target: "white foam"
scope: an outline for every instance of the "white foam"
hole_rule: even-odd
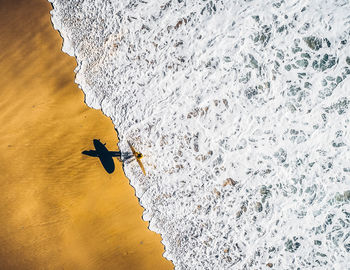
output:
[[[130,139],[145,156],[144,161],[148,175],[144,178],[135,162],[126,163],[124,169],[145,211],[143,218],[150,221],[150,229],[162,234],[166,250],[164,256],[174,262],[176,269],[265,269],[270,262],[275,269],[348,269],[350,246],[350,154],[349,123],[350,25],[350,6],[348,1],[335,0],[283,1],[140,1],[65,1],[53,0],[52,22],[64,39],[63,50],[77,58],[76,80],[86,95],[86,103],[93,108],[99,108],[112,119],[119,133],[121,151],[129,151],[126,140]]]

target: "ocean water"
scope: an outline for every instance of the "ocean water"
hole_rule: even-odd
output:
[[[143,218],[149,221],[151,230],[161,233],[166,251],[163,256],[172,261],[177,269],[350,269],[350,3],[345,0],[269,0],[265,1],[253,0],[191,0],[156,1],[152,0],[83,0],[75,1],[49,0],[53,3],[52,21],[63,37],[63,50],[77,59],[76,82],[84,92],[88,106],[98,109],[113,120],[120,139],[119,147],[123,151],[129,151],[127,140],[132,141],[136,149],[143,153],[147,176],[143,176],[136,162],[125,162],[124,169],[145,211]]]

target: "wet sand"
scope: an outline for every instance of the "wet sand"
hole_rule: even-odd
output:
[[[164,251],[160,236],[148,230],[148,224],[141,219],[143,209],[139,205],[133,189],[123,174],[120,163],[116,162],[116,171],[110,175],[106,173],[97,158],[82,155],[81,151],[93,149],[92,138],[101,139],[110,150],[117,150],[117,139],[112,122],[99,111],[88,108],[84,103],[84,94],[74,83],[75,59],[61,52],[61,38],[51,25],[49,12],[52,6],[45,0],[0,0],[0,80],[1,84],[0,97],[0,185],[1,189],[0,206],[0,269],[173,269],[172,264],[161,256]]]

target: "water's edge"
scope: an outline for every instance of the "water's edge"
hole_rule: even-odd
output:
[[[61,50],[68,55],[75,58],[78,68],[78,61],[77,57],[74,52],[72,55],[73,49],[72,51],[68,51],[64,49],[65,39],[62,34],[60,30],[56,27],[52,19],[52,14],[50,22],[54,30],[58,32],[62,40]],[[152,230],[151,227],[151,220],[147,221],[149,220],[144,219],[143,215],[142,214],[141,218],[143,221],[148,222],[147,228],[151,231],[152,231],[160,235],[162,239],[161,242],[164,248],[164,251],[162,255],[164,258],[170,261],[174,264],[173,260],[165,256],[167,249],[166,241],[164,241],[163,237],[163,233],[156,230]],[[141,202],[141,198],[139,198],[136,194],[136,187],[132,185],[131,181],[130,180],[126,175],[125,170],[125,165],[123,161],[122,164],[122,168],[124,176],[128,179],[129,183],[129,185],[133,188],[134,192],[134,196],[137,198],[139,205],[143,208],[144,212],[146,209],[142,203]],[[81,85],[75,82],[84,94],[84,102],[86,106],[91,108],[92,109],[98,109],[89,106],[86,101],[86,94],[83,89]],[[120,146],[119,144],[121,143],[118,130],[115,126],[115,130],[117,137],[118,141],[117,146],[117,151],[120,151]],[[105,117],[109,118],[110,118],[113,123],[114,124],[113,120],[109,116],[105,114],[102,107],[97,110],[100,110]],[[53,11],[55,9],[54,4],[50,2]],[[75,80],[76,78],[77,70],[74,71],[75,75]],[[50,13],[51,15],[51,10]]]

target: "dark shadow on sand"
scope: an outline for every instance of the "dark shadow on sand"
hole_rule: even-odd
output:
[[[93,142],[95,149],[96,150],[93,150],[83,151],[82,154],[87,155],[93,157],[98,157],[100,160],[104,168],[109,174],[113,173],[115,169],[115,165],[113,159],[113,157],[117,157],[120,161],[123,161],[132,157],[132,155],[128,153],[122,153],[119,151],[110,151],[106,148],[105,144],[101,143],[99,139],[94,139]]]

